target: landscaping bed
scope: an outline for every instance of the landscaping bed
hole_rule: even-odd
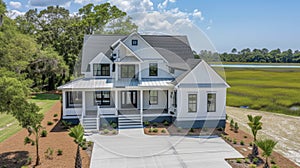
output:
[[[77,147],[72,138],[68,134],[68,130],[63,128],[60,123],[60,118],[61,102],[56,102],[45,115],[42,125],[47,132],[47,136],[40,138],[39,146],[41,165],[37,166],[42,168],[47,167],[56,167],[73,168],[75,163],[76,147]],[[11,167],[16,168],[24,166],[33,167],[36,157],[36,153],[35,146],[28,145],[24,145],[24,139],[28,134],[27,130],[23,129],[17,133],[4,141],[0,143],[0,165],[3,167]],[[87,151],[81,150],[82,162],[82,168],[89,168],[90,157]],[[92,146],[87,145],[87,150],[91,150]]]
[[[230,129],[230,124],[228,123],[227,122],[225,132],[222,137],[225,141],[233,147],[243,155],[246,159],[231,159],[227,160],[230,165],[234,168],[249,168],[252,163],[252,167],[263,168],[264,162],[264,157],[261,156],[262,152],[260,149],[258,159],[255,159],[256,163],[251,162],[251,160],[249,157],[251,153],[252,149],[253,139],[252,135],[249,134],[241,130],[238,130],[238,132],[234,132],[236,131]],[[268,160],[271,162],[270,167],[279,168],[277,167],[284,168],[300,168],[295,163],[284,157],[278,153],[274,151],[273,152],[271,158]],[[240,143],[243,142],[242,144]]]

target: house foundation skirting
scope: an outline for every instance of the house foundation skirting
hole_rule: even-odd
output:
[[[226,121],[225,119],[215,120],[178,120],[174,119],[174,123],[177,127],[186,128],[225,128]]]

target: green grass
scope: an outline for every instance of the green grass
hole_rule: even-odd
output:
[[[19,125],[17,120],[12,116],[7,114],[0,114],[0,142],[1,142],[13,135],[22,129]],[[33,102],[35,103],[41,108],[40,113],[44,113],[43,114],[49,110],[56,102],[60,100],[60,96],[59,95],[51,94],[37,94],[37,95],[30,97],[32,98],[28,100],[31,102]]]
[[[295,106],[300,106],[300,69],[282,69],[278,68],[266,69],[235,68],[234,68],[225,68],[226,75],[226,79],[231,88],[228,89],[227,105],[232,106],[238,107],[243,106],[248,106],[253,109],[262,110],[292,115],[300,116],[300,110],[294,111],[290,110],[290,107]]]

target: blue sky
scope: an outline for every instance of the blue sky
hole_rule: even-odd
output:
[[[294,50],[299,49],[300,39],[300,10],[298,9],[300,5],[300,1],[294,0],[205,0],[110,0],[110,2],[128,13],[138,25],[142,33],[159,32],[166,34],[188,34],[192,47],[197,51],[204,49],[215,49],[221,52],[229,52],[234,47],[238,49],[249,48],[263,48],[274,49],[279,48],[283,50],[290,48]],[[105,2],[107,0],[16,0],[12,1],[4,0],[9,10],[16,15],[22,14],[31,8],[35,8],[42,9],[50,5],[58,5],[63,6],[71,11],[71,13],[75,12],[84,5],[91,2],[97,4]]]

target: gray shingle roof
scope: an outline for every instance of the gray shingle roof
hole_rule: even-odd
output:
[[[191,68],[184,62],[195,57],[194,56],[190,47],[188,40],[186,36],[180,36],[158,35],[141,35],[142,39],[143,38],[169,62],[169,66],[176,68],[187,70]],[[112,51],[110,46],[120,39],[122,41],[128,36],[122,35],[85,35],[84,42],[82,54],[81,71],[83,72],[87,70],[88,64],[93,58],[101,52],[105,54],[105,55],[109,57]]]
[[[110,52],[111,52],[110,46],[118,40],[121,39],[121,40],[127,36],[121,35],[86,35],[84,38],[83,50],[81,66],[81,71],[83,72],[87,70],[88,65],[91,60],[101,52],[103,52],[106,56],[110,56]]]

